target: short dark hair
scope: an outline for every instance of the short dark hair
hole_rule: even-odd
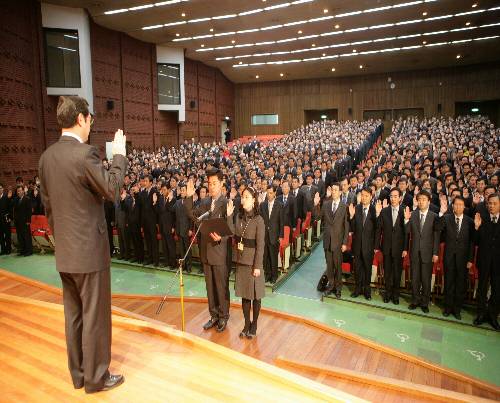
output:
[[[218,169],[210,169],[207,173],[207,179],[214,176],[217,176],[218,180],[222,182],[223,180],[223,172]]]
[[[455,197],[453,201],[453,205],[457,200],[461,200],[465,205],[465,199],[460,195],[459,195]]]
[[[337,187],[340,189],[340,183],[338,182],[335,182],[331,183],[330,187],[336,186]]]
[[[364,186],[361,190],[362,193],[364,191],[365,192],[371,195],[369,196],[372,196],[372,190],[370,188],[365,186],[365,188]]]
[[[84,98],[76,96],[61,96],[58,103],[57,108],[57,122],[61,128],[70,128],[74,126],[77,122],[78,116],[80,113],[86,118],[90,114],[89,109],[89,104]]]
[[[402,196],[402,192],[399,188],[395,187],[391,189],[390,194],[394,192],[397,192],[400,198]]]
[[[498,193],[494,193],[488,196],[488,201],[493,198],[499,198],[500,200],[500,194]]]
[[[425,190],[421,190],[417,195],[417,201],[419,197],[422,196],[426,197],[428,200],[429,201],[431,200],[431,196],[429,192]]]

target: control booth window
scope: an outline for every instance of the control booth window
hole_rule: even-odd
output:
[[[278,116],[277,114],[260,114],[258,115],[252,115],[252,125],[278,125],[279,121]]]
[[[158,65],[158,104],[179,105],[181,104],[180,84],[180,65],[172,64],[159,64]]]
[[[46,73],[47,87],[64,88],[81,88],[79,49],[79,38],[77,30],[71,30],[48,28],[44,28],[45,53],[46,59]]]

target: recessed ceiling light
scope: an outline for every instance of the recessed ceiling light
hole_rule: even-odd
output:
[[[468,22],[465,22],[467,23],[464,25],[468,26],[472,23]]]
[[[280,73],[280,77],[283,77],[285,75],[282,73]]]
[[[427,41],[426,41],[421,42],[425,45],[426,43],[427,45]]]
[[[259,77],[259,75],[256,75],[255,78],[258,79]]]
[[[427,12],[423,12],[422,14],[423,16],[427,16]]]
[[[340,27],[339,24],[336,24],[334,28],[337,29]]]
[[[214,30],[214,28],[210,28],[210,32],[213,32]]]
[[[182,13],[181,16],[184,17],[187,15],[184,13]]]
[[[472,3],[472,8],[478,7],[476,6],[479,4],[475,3],[473,5]]]
[[[456,59],[460,59],[461,57],[460,53],[459,55],[458,53],[456,56]]]
[[[179,37],[181,35],[178,33],[176,33],[176,37]]]
[[[325,14],[328,13],[328,9],[324,9],[323,11]]]
[[[235,40],[233,40],[230,42],[234,44],[235,42]]]
[[[302,34],[302,30],[300,30],[299,29],[298,34]]]
[[[359,68],[362,69],[363,69],[364,66],[363,65],[359,65]]]
[[[199,45],[203,48],[205,45],[203,44]]]
[[[243,62],[241,61],[239,61],[239,64],[243,64]]]
[[[352,52],[355,53],[358,51],[355,49],[353,49]]]
[[[326,53],[323,53],[322,55],[323,57],[326,56]]]
[[[334,72],[337,70],[333,67],[332,69],[331,67],[331,71]]]
[[[313,47],[317,46],[313,43],[312,46]]]

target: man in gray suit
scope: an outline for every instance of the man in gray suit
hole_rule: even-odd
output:
[[[414,311],[419,305],[424,313],[429,313],[428,307],[430,300],[433,263],[438,261],[440,230],[438,215],[429,210],[431,196],[427,191],[423,190],[418,193],[417,198],[418,208],[411,213],[407,205],[404,215],[406,235],[411,234],[410,256],[411,272],[412,296],[412,301],[408,308]]]
[[[200,257],[203,267],[205,278],[208,301],[211,319],[202,327],[207,330],[217,325],[217,332],[223,332],[226,328],[229,317],[229,278],[228,267],[226,261],[228,243],[227,241],[228,237],[222,237],[215,233],[207,235],[201,235],[200,244]],[[221,171],[217,170],[212,170],[207,173],[208,179],[209,197],[205,198],[199,206],[194,209],[193,202],[193,196],[195,192],[194,184],[192,179],[189,180],[187,186],[187,196],[184,204],[188,217],[199,225],[200,224],[199,217],[207,213],[209,218],[226,218],[227,212],[227,204],[228,200],[222,192],[223,176]]]
[[[327,266],[326,272],[328,279],[328,283],[324,293],[325,296],[335,291],[337,299],[341,299],[342,281],[342,254],[347,248],[349,232],[349,225],[346,205],[340,199],[340,188],[338,182],[331,184],[331,192],[332,198],[324,202],[320,209],[320,196],[317,192],[314,198],[314,204],[313,215],[315,219],[320,218],[324,226],[323,244]]]
[[[123,375],[111,375],[108,370],[111,357],[111,299],[110,276],[110,254],[104,210],[104,200],[117,201],[127,166],[125,146],[126,140],[121,129],[116,132],[112,147],[113,161],[109,171],[103,168],[97,148],[86,144],[93,121],[85,98],[71,97],[60,97],[57,109],[57,120],[62,130],[62,135],[58,142],[49,147],[42,155],[39,162],[39,173],[41,184],[41,195],[50,227],[56,240],[56,267],[62,279],[66,337],[69,369],[75,389],[84,387],[87,393],[108,390],[124,382]]]

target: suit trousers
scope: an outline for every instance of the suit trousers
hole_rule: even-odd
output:
[[[370,284],[371,282],[372,266],[373,258],[369,261],[361,254],[355,254],[354,258],[355,280],[355,288],[357,293],[364,293],[370,296],[371,292]]]
[[[73,383],[76,388],[84,386],[87,392],[93,392],[101,389],[109,374],[108,368],[111,360],[111,338],[112,334],[111,321],[111,301],[110,268],[101,271],[90,273],[60,273],[63,287],[63,299],[65,319],[65,329],[67,348],[68,364]]]
[[[278,277],[278,262],[279,244],[273,244],[266,239],[266,243],[264,251],[264,265],[265,279],[267,280],[276,281]]]
[[[144,262],[144,244],[143,239],[141,233],[141,228],[138,226],[129,226],[128,229],[129,235],[131,239],[133,245],[134,253],[134,258],[140,262]]]
[[[205,278],[206,286],[209,308],[209,312],[212,318],[216,320],[229,320],[229,307],[230,303],[229,284],[226,265],[210,265],[207,263],[203,263],[203,267]]]
[[[342,283],[342,253],[340,249],[335,251],[325,250],[325,258],[327,266],[326,272],[328,279],[328,284],[325,292],[331,292],[334,288],[336,292],[341,292],[343,284]]]
[[[174,268],[177,267],[176,258],[176,248],[175,241],[172,234],[171,230],[167,230],[162,232],[163,251],[164,257],[164,261],[166,265]]]
[[[482,315],[489,313],[492,318],[496,318],[500,312],[500,274],[496,266],[499,263],[493,259],[488,264],[484,264],[478,267],[478,288],[477,292],[478,308],[478,314]],[[488,287],[491,282],[491,295],[488,301],[487,298]]]
[[[394,257],[392,252],[388,254],[384,254],[383,257],[384,281],[385,283],[385,296],[389,298],[399,298],[400,292],[400,286],[402,271],[402,250],[401,253],[397,253]]]
[[[411,255],[411,261],[410,266],[411,272],[412,294],[412,304],[428,307],[430,300],[433,262],[422,262],[420,251]]]
[[[181,253],[181,258],[183,258],[190,244],[190,237],[186,236],[180,236],[179,239],[180,239]],[[192,259],[192,251],[190,250],[185,259],[183,269],[190,272],[191,271]]]
[[[33,250],[32,245],[32,241],[31,230],[30,225],[23,222],[24,223],[16,223],[16,231],[18,242],[18,252],[24,255],[28,254],[32,254]]]
[[[120,257],[125,259],[129,258],[130,254],[130,251],[129,240],[126,234],[127,230],[128,229],[124,226],[121,226],[117,227],[118,234],[119,246]]]
[[[10,223],[6,222],[1,216],[0,219],[0,252],[4,254],[10,254],[11,252],[11,230]]]
[[[148,252],[148,259],[154,264],[159,265],[159,249],[157,237],[157,229],[156,224],[146,224],[143,226],[144,232],[144,238],[146,243],[146,247]]]
[[[466,261],[462,262],[458,261],[455,254],[448,256],[444,260],[444,294],[445,308],[453,312],[458,313],[460,312],[465,298],[467,273]]]

